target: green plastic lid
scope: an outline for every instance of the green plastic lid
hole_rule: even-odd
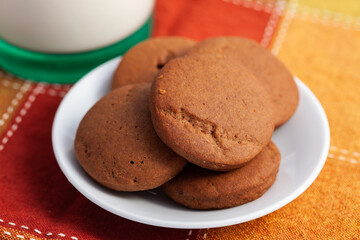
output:
[[[91,51],[71,54],[51,54],[36,52],[19,48],[0,39],[0,67],[9,72],[22,78],[51,83],[73,83],[79,80],[84,75],[95,67],[106,61],[115,57],[121,55],[134,45],[150,36],[152,27],[152,15],[136,32],[124,39],[112,45],[99,49]]]

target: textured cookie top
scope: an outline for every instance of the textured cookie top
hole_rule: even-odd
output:
[[[188,160],[202,167],[217,170],[228,170],[236,168],[254,157],[269,142],[274,129],[272,106],[266,90],[260,86],[254,76],[248,71],[230,59],[212,55],[192,55],[171,60],[159,73],[152,86],[150,98],[150,107],[153,124],[158,136],[170,147],[176,152]]]
[[[112,189],[123,191],[133,191],[144,190],[158,187],[172,178],[184,167],[187,161],[179,156],[166,146],[157,136],[152,126],[148,103],[150,87],[149,83],[130,85],[115,90],[106,95],[91,108],[82,120],[78,128],[75,141],[75,152],[78,160],[87,173],[100,183]]]
[[[113,89],[119,87],[129,84],[145,82],[152,82],[160,69],[172,58],[183,55],[187,50],[195,44],[195,41],[182,37],[159,37],[157,38],[151,38],[136,45],[129,50],[123,57],[115,73],[112,85]]]
[[[261,82],[271,95],[275,110],[275,127],[279,126],[287,121],[295,111],[298,104],[299,98],[298,90],[292,75],[282,62],[259,44],[249,39],[234,37],[220,37],[216,38],[210,38],[198,43],[186,53],[186,55],[197,54],[220,54],[229,57],[234,57],[238,61],[239,65],[243,65],[249,69]]]
[[[280,153],[275,144],[270,142],[257,156],[244,166],[235,170],[227,172],[223,172],[213,171],[201,168],[194,165],[189,165],[177,176],[163,186],[164,192],[176,201],[188,207],[199,209],[206,209],[230,207],[242,204],[260,197],[274,182],[277,174],[281,158]]]

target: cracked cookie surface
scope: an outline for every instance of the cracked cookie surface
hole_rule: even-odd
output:
[[[128,85],[112,91],[96,103],[83,118],[78,128],[75,141],[75,154],[80,164],[89,175],[101,184],[112,189],[122,191],[136,191],[150,189],[160,186],[175,176],[185,165],[187,161],[175,153],[164,144],[158,137],[152,126],[148,101],[150,89],[150,83],[141,83],[143,84]]]
[[[258,154],[269,142],[274,129],[274,124],[272,104],[266,91],[249,71],[226,58],[219,58],[213,55],[190,55],[192,56],[181,57],[171,60],[159,73],[152,86],[150,98],[150,108],[153,125],[159,137],[173,150],[191,162],[205,168],[222,171],[238,168]]]
[[[185,206],[196,209],[216,209],[232,207],[243,204],[256,199],[263,195],[271,186],[275,181],[279,167],[281,157],[279,151],[274,143],[270,142],[261,153],[260,153],[246,165],[238,169],[228,172],[221,172],[204,169],[194,165],[190,164],[177,176],[162,187],[163,191],[170,197],[177,202]]]
[[[215,55],[231,58],[240,65],[245,66],[254,74],[269,93],[274,106],[275,120],[275,126],[278,127],[286,122],[294,113],[297,107],[299,100],[299,95],[297,87],[292,75],[285,65],[268,50],[252,40],[238,37],[218,37],[214,38],[209,38],[198,43],[187,52],[186,55],[199,54],[217,54]]]
[[[145,82],[152,82],[160,69],[171,59],[182,55],[191,47],[195,44],[195,41],[182,37],[158,37],[149,39],[138,44],[133,47],[126,53],[124,55],[115,73],[112,83],[112,88],[114,89],[129,84]]]

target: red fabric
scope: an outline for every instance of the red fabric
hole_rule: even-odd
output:
[[[188,231],[153,227],[130,221],[112,214],[95,205],[84,197],[68,182],[58,166],[53,153],[51,141],[51,133],[52,121],[58,105],[61,101],[61,97],[39,94],[26,115],[23,118],[16,132],[9,140],[1,154],[1,163],[0,174],[1,178],[0,187],[1,196],[0,205],[1,219],[13,222],[18,226],[25,225],[31,229],[38,229],[43,233],[65,233],[70,236],[75,236],[80,239],[118,239],[119,235],[123,239],[160,239],[166,235],[168,239],[183,240],[187,237]]]
[[[247,8],[241,5],[235,5],[229,2],[225,2],[221,0],[180,0],[176,1],[158,1],[157,4],[155,19],[155,36],[177,35],[184,36],[199,40],[209,37],[222,36],[226,35],[239,36],[250,38],[260,42],[263,36],[265,28],[271,15],[263,11],[257,11],[251,8]]]
[[[23,225],[27,226],[30,230],[20,229],[36,235],[34,228],[43,233],[37,236],[45,238],[44,232],[64,233],[67,240],[71,236],[75,236],[79,239],[151,239],[169,239],[176,240],[195,239],[197,231],[193,230],[192,235],[188,236],[189,230],[168,229],[150,226],[134,222],[114,215],[100,208],[85,198],[68,182],[58,166],[53,153],[51,142],[51,130],[53,118],[57,108],[62,98],[45,93],[38,95],[18,125],[18,128],[0,153],[0,220],[0,225],[12,222],[17,225],[11,228],[19,228]],[[181,0],[177,1],[159,0],[156,5],[155,36],[180,35],[199,40],[210,36],[229,35],[245,36],[260,41],[269,18],[269,14],[218,0]],[[14,122],[20,112],[16,112],[12,121]],[[6,129],[0,139],[8,132]],[[12,126],[10,122],[8,129]]]

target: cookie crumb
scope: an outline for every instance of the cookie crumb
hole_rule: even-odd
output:
[[[166,94],[166,90],[161,89],[160,88],[159,93],[162,95]]]
[[[162,79],[163,77],[163,75],[159,75],[158,78],[158,79]]]

